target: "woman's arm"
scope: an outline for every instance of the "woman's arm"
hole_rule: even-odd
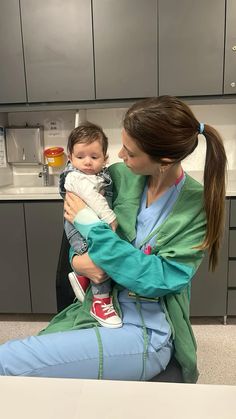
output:
[[[88,253],[93,262],[104,269],[106,273],[118,283],[139,295],[150,297],[160,297],[173,292],[179,292],[188,285],[194,273],[193,267],[182,263],[178,263],[172,258],[167,259],[157,255],[147,255],[127,242],[122,240],[103,223],[94,225],[90,230],[87,237],[88,249]],[[75,228],[79,225],[75,222]]]
[[[105,281],[107,278],[107,274],[92,261],[87,252],[82,255],[75,255],[72,260],[72,265],[75,271],[79,273],[79,274],[87,277],[91,280],[96,283],[100,283]]]
[[[151,297],[156,297],[165,295],[169,293],[178,292],[188,284],[194,272],[192,267],[182,263],[178,263],[173,259],[165,259],[159,256],[153,255],[146,255],[138,249],[135,248],[129,243],[120,239],[107,225],[101,222],[93,211],[86,207],[84,203],[76,197],[68,194],[65,204],[65,218],[74,224],[75,228],[78,229],[88,242],[89,256],[97,266],[99,266],[112,278],[119,284],[140,295]]]

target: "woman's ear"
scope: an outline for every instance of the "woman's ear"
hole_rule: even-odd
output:
[[[167,158],[163,158],[160,163],[160,169],[161,173],[163,173],[175,162],[171,159]]]

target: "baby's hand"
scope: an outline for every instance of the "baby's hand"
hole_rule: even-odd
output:
[[[111,223],[110,224],[111,229],[115,232],[117,228],[118,224],[116,219]]]

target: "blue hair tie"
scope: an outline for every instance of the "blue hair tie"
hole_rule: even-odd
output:
[[[204,130],[204,123],[199,123],[199,133],[202,134],[203,134]]]

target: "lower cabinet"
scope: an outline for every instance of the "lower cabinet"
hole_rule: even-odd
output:
[[[0,313],[31,313],[30,285],[29,281],[28,264],[26,238],[24,214],[24,207],[22,203],[12,203],[2,202],[0,205],[0,233],[1,237],[0,244],[0,265],[1,269],[0,280]]]
[[[56,280],[57,268],[63,233],[63,201],[24,201],[20,202],[10,201],[0,201],[0,230],[1,234],[0,249],[0,264],[1,268],[0,283],[0,313],[57,313],[56,290]],[[236,198],[226,199],[226,213],[225,234],[219,257],[219,263],[214,273],[208,272],[208,257],[206,256],[192,281],[190,316],[217,316],[236,315],[236,282],[235,278],[236,260]]]
[[[236,199],[231,197],[230,203],[230,207],[229,240],[229,256],[228,279],[228,293],[227,310],[227,314],[235,316],[236,314]]]
[[[14,202],[0,202],[0,229],[1,233],[0,252],[1,275],[0,282],[0,313],[57,313],[56,296],[56,272],[63,230],[63,205],[62,201],[36,201]]]
[[[228,251],[229,229],[230,200],[226,200],[225,234],[219,256],[219,262],[216,269],[213,273],[208,271],[208,257],[206,256],[199,268],[192,281],[191,297],[190,312],[191,316],[227,316],[227,303],[228,291],[227,287],[228,267]]]
[[[54,313],[57,311],[56,300],[56,273],[63,231],[63,206],[62,202],[52,201],[50,202],[44,201],[39,203],[32,202],[24,203],[27,241],[31,299],[33,313]]]
[[[227,315],[232,316],[230,315],[235,316],[236,314],[236,289],[229,289],[228,293],[227,310]]]

